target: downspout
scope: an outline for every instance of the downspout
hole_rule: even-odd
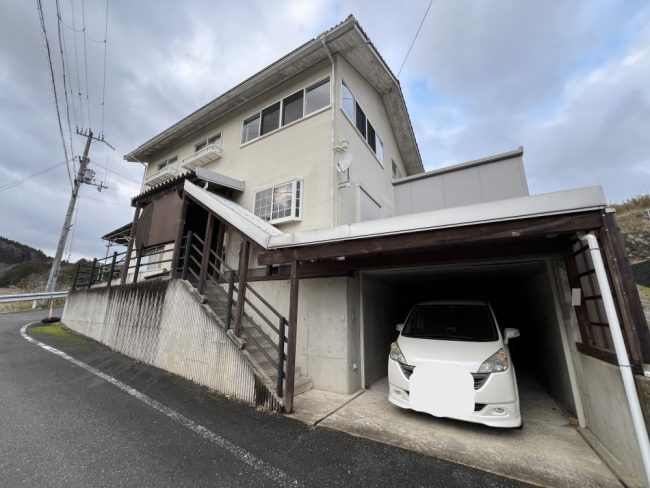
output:
[[[338,205],[336,200],[338,195],[335,189],[338,185],[338,178],[336,166],[336,159],[335,155],[339,137],[338,132],[338,121],[336,109],[337,105],[337,99],[336,63],[327,45],[324,34],[319,37],[319,38],[324,49],[331,64],[331,72],[330,79],[332,107],[331,108],[331,173],[332,183],[330,187],[331,213],[331,225],[334,226],[338,225],[339,217],[337,214]]]
[[[613,341],[616,355],[624,386],[643,463],[646,475],[646,483],[650,483],[650,444],[647,431],[636,388],[635,383],[615,306],[602,257],[600,252],[597,238],[592,232],[579,238],[588,244],[601,294]]]

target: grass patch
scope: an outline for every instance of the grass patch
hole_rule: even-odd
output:
[[[37,336],[47,342],[48,338],[53,339],[60,344],[65,344],[75,346],[83,346],[87,343],[82,337],[66,328],[60,323],[56,323],[54,324],[45,324],[35,325],[29,328],[30,335]]]

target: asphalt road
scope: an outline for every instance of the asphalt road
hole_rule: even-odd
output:
[[[166,409],[167,414],[90,372],[26,340],[20,333],[20,327],[43,317],[43,311],[0,315],[0,487],[121,487],[278,486],[294,480],[294,486],[351,486],[522,487],[528,485],[468,467],[318,427],[312,428],[284,416],[263,412],[215,394],[160,370],[140,364],[89,340],[38,333],[38,328],[32,329],[29,334],[141,392]],[[176,412],[188,421],[184,423],[173,416]],[[201,429],[188,428],[188,422],[198,425]]]

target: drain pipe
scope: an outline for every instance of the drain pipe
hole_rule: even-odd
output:
[[[650,443],[633,376],[619,321],[597,239],[592,232],[579,238],[588,244],[607,317],[618,363],[631,413],[632,419],[646,474],[646,482],[650,484]]]

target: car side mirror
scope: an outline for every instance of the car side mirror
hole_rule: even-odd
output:
[[[396,331],[400,332],[402,331],[404,327],[404,323],[400,323],[398,324],[397,324],[395,328],[396,330]]]
[[[520,336],[520,332],[518,329],[514,328],[506,328],[504,331],[504,344],[508,344],[509,340]]]

